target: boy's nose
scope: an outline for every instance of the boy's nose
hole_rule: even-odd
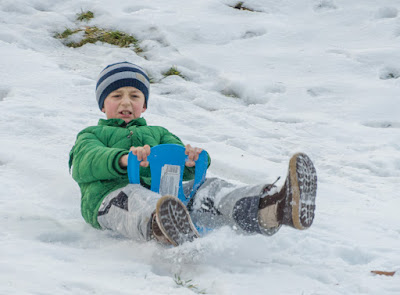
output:
[[[123,95],[122,98],[121,103],[124,104],[129,104],[130,102],[130,100],[129,95]]]

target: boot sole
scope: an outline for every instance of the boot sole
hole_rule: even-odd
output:
[[[315,214],[315,203],[317,187],[317,177],[316,170],[311,160],[306,154],[298,153],[291,158],[289,164],[289,174],[287,186],[287,193],[291,194],[291,204],[292,222],[294,227],[301,230],[309,228],[313,221]]]
[[[166,238],[170,241],[172,245],[177,246],[189,241],[190,242],[199,237],[199,234],[196,229],[192,222],[188,211],[186,207],[178,198],[171,196],[164,196],[157,201],[156,210],[156,219],[160,229]]]

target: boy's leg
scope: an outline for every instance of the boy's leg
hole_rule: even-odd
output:
[[[226,225],[230,226],[242,232],[261,232],[258,228],[257,217],[259,200],[265,185],[241,186],[232,184],[224,180],[216,178],[208,178],[204,183],[197,191],[192,203],[188,206],[193,222],[199,227],[214,229]],[[239,203],[240,209],[236,208]]]
[[[147,241],[154,238],[159,242],[163,244],[171,244],[176,246],[188,241],[192,241],[199,236],[191,220],[188,212],[186,206],[176,198],[171,196],[167,196],[161,197],[161,195],[153,192],[137,184],[130,184],[109,194],[103,201],[98,213],[98,221],[103,229],[109,229],[126,237],[142,241]]]
[[[220,212],[216,206],[216,201],[222,196],[223,197],[227,193],[224,191],[231,191],[236,187],[220,178],[207,178],[203,184],[199,188],[196,193],[187,206],[193,222],[200,228],[207,228],[214,229],[224,225],[230,225],[229,220]],[[186,193],[190,193],[190,191],[193,186],[193,181],[191,181],[182,185],[186,195]]]
[[[310,159],[304,154],[296,154],[290,160],[287,178],[283,187],[279,190],[273,185],[259,185],[240,187],[235,186],[217,178],[207,179],[197,192],[190,207],[192,219],[197,226],[209,228],[216,228],[223,225],[229,225],[243,232],[250,233],[259,233],[271,235],[277,232],[282,224],[291,226],[298,229],[304,229],[311,226],[314,216],[317,182],[316,171]]]
[[[141,241],[146,241],[150,240],[152,235],[151,222],[152,216],[156,209],[156,205],[161,196],[137,184],[130,184],[122,188],[112,192],[105,197],[99,209],[98,216],[98,221],[103,229],[110,229],[126,237]]]

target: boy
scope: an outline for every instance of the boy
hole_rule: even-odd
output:
[[[206,179],[186,208],[177,198],[160,195],[149,190],[151,180],[148,159],[151,147],[161,144],[174,144],[183,145],[180,139],[163,127],[155,126],[147,126],[145,119],[140,116],[148,107],[150,82],[147,74],[139,67],[128,62],[122,62],[107,66],[99,75],[96,88],[96,97],[100,110],[106,114],[107,120],[100,119],[98,125],[89,127],[79,133],[75,144],[70,153],[69,163],[73,178],[78,182],[82,194],[81,209],[84,219],[94,227],[102,229],[110,229],[123,235],[138,240],[147,241],[153,238],[160,242],[176,245],[192,240],[198,236],[192,220],[200,227],[215,228],[224,225],[229,225],[241,232],[271,235],[278,231],[282,224],[299,229],[305,229],[311,226],[314,216],[317,182],[316,171],[310,159],[304,154],[296,154],[290,159],[288,176],[283,187],[279,190],[273,185],[258,185],[239,187],[217,178]],[[186,153],[188,157],[183,174],[184,190],[191,186],[194,175],[194,164],[202,150],[186,144]],[[127,175],[127,160],[129,151],[133,152],[141,162],[140,174],[141,185],[130,184]]]

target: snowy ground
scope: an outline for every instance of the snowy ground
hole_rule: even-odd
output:
[[[321,0],[245,1],[244,5],[256,11],[242,11],[231,8],[237,3],[233,0],[171,1],[75,0],[1,0],[0,8],[0,294],[190,294],[201,292],[213,294],[400,294],[400,195],[398,186],[400,181],[400,4],[398,0]],[[285,175],[290,154],[300,151],[306,152],[315,162],[319,179],[316,219],[311,229],[299,232],[286,227],[273,237],[237,235],[232,229],[224,228],[190,244],[171,249],[162,248],[154,243],[141,244],[93,229],[80,216],[80,191],[68,172],[68,153],[79,131],[89,125],[94,125],[103,114],[98,110],[94,94],[95,81],[100,70],[107,64],[124,60],[142,65],[153,77],[149,109],[144,115],[149,124],[164,126],[192,145],[203,147],[211,154],[213,162],[208,174],[243,183],[269,182]],[[137,56],[131,49],[122,49],[106,44],[87,45],[78,49],[68,48],[52,36],[68,28],[77,28],[86,24],[76,21],[76,13],[92,9],[96,17],[87,24],[127,32],[137,37],[144,52]],[[172,66],[176,66],[186,78],[161,76]],[[370,270],[398,271],[394,277],[371,275]],[[191,289],[177,284],[175,276],[191,281],[197,288]]]

